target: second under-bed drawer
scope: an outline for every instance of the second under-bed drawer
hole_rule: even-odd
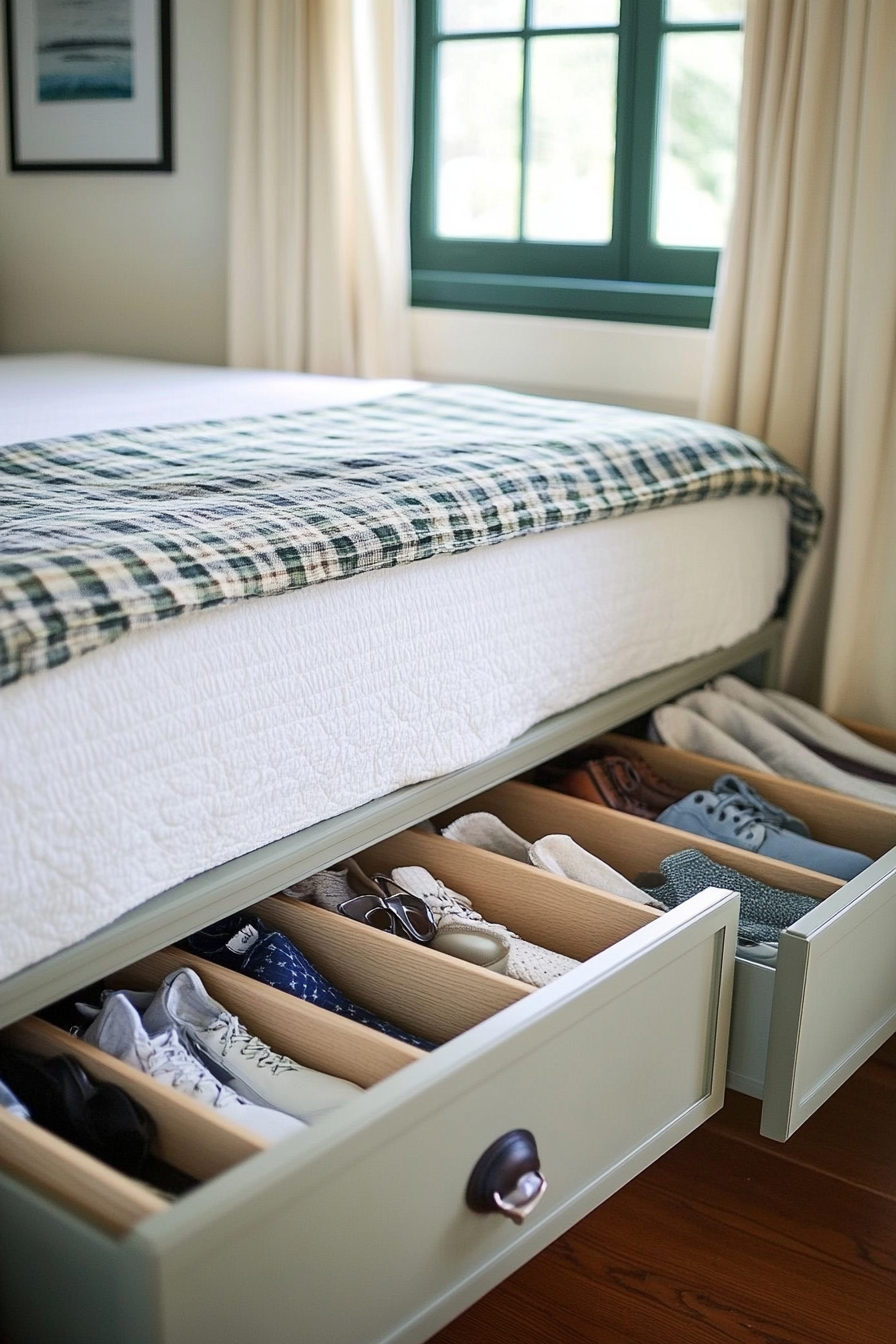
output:
[[[739,768],[736,773],[774,802],[801,817],[819,841],[859,850],[876,861],[782,934],[775,970],[737,961],[729,1063],[729,1085],[763,1098],[762,1134],[775,1139],[787,1138],[896,1030],[896,812],[814,786]],[[662,775],[690,790],[710,785],[720,772],[719,761],[655,744],[637,742],[637,749]],[[853,722],[850,727],[892,748],[892,735]]]
[[[367,870],[417,862],[463,890],[484,915],[583,963],[539,990],[278,896],[257,907],[267,923],[287,934],[348,994],[440,1045],[428,1055],[173,948],[155,953],[110,979],[134,988],[154,986],[169,969],[185,962],[198,968],[208,990],[268,1043],[308,1065],[335,1069],[367,1089],[324,1122],[262,1151],[234,1126],[210,1125],[204,1153],[198,1107],[184,1102],[188,1142],[171,1114],[160,1127],[163,1158],[189,1168],[200,1183],[171,1203],[5,1113],[0,1122],[0,1263],[3,1337],[19,1343],[192,1344],[240,1338],[320,1344],[423,1340],[712,1114],[722,1104],[738,901],[730,892],[708,891],[665,916],[436,837],[408,831],[360,856]],[[534,1134],[547,1192],[521,1227],[496,1212],[475,1212],[465,1203],[466,1184],[477,1161],[497,1138],[519,1128]],[[34,1019],[10,1029],[13,1042],[47,1053],[55,1030]]]
[[[568,834],[630,878],[657,865],[659,858],[685,848],[697,848],[714,860],[775,886],[813,896],[820,904],[782,934],[774,967],[737,957],[728,1067],[728,1085],[763,1099],[761,1133],[781,1141],[787,1138],[896,1030],[896,816],[888,810],[809,786],[738,769],[740,775],[776,803],[805,818],[816,839],[861,850],[875,858],[870,867],[846,883],[525,783],[513,782],[482,795],[449,814],[478,810],[493,812],[525,838],[533,840],[551,832]],[[723,770],[719,762],[647,743],[631,743],[659,773],[685,790],[709,786]]]

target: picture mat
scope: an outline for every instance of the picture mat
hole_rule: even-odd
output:
[[[36,5],[30,0],[13,0],[15,87],[16,159],[20,165],[101,163],[155,164],[163,158],[160,99],[161,89],[159,15],[159,0],[133,0],[133,99],[62,102],[38,102],[38,38]]]

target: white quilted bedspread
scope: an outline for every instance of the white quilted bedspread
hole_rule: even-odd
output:
[[[0,692],[0,977],[71,944],[189,876],[406,784],[460,768],[496,751],[537,721],[634,677],[733,642],[760,626],[773,611],[787,568],[787,512],[782,499],[742,496],[595,523],[211,611],[147,629],[59,668],[26,678]],[[158,398],[160,366],[134,366],[147,368]],[[101,382],[103,360],[91,362],[91,376]],[[92,428],[83,414],[65,429]],[[176,419],[189,414],[179,398]]]

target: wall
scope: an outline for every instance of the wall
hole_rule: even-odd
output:
[[[78,350],[220,364],[226,360],[226,260],[229,45],[227,0],[176,0],[174,7],[175,172],[171,174],[9,174],[4,153],[0,184],[0,353]],[[411,314],[415,373],[424,379],[485,382],[563,396],[577,396],[690,414],[695,411],[707,333],[683,329],[494,314],[414,309]]]
[[[75,350],[141,355],[204,363],[223,363],[225,356],[225,292],[229,49],[226,4],[221,0],[176,0],[174,30],[174,174],[8,173],[5,87],[3,100],[3,171],[0,175],[0,352]]]
[[[709,333],[685,328],[444,310],[414,309],[411,315],[416,376],[454,381],[480,381],[544,394],[593,399],[686,415],[695,415]]]

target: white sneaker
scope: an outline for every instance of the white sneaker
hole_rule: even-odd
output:
[[[220,1082],[196,1060],[181,1042],[174,1025],[152,1036],[146,1031],[137,1009],[124,992],[110,994],[96,1018],[84,1032],[84,1040],[127,1064],[220,1113],[223,1117],[273,1142],[288,1137],[306,1127],[302,1121],[273,1109],[254,1105]]]
[[[436,919],[440,935],[461,937],[480,930],[499,935],[508,942],[506,973],[510,977],[539,988],[578,966],[580,962],[527,941],[500,925],[486,921],[472,908],[468,899],[449,889],[420,865],[393,869],[392,879],[406,890],[424,900]]]
[[[351,1100],[363,1090],[350,1081],[303,1066],[269,1048],[205,991],[199,976],[191,968],[182,968],[167,975],[143,1015],[143,1027],[153,1036],[173,1026],[182,1043],[213,1076],[251,1103],[280,1110],[310,1124]]]
[[[510,937],[503,929],[483,923],[473,924],[468,917],[461,923],[437,919],[435,936],[426,945],[439,952],[501,974],[507,974]],[[382,898],[383,892],[363,871],[354,860],[348,859],[344,868],[326,870],[310,876],[284,890],[283,894],[295,899],[306,901],[339,915],[343,903],[361,891]],[[420,896],[418,892],[405,888],[409,894]],[[392,881],[402,886],[393,876]]]

